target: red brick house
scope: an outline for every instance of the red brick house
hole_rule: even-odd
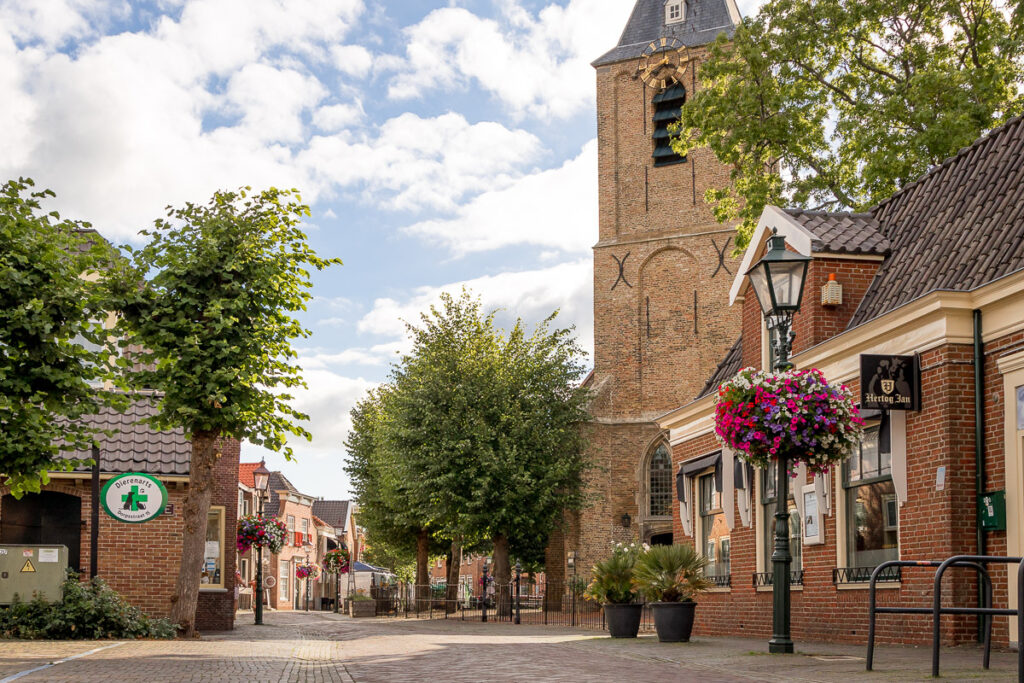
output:
[[[265,567],[265,576],[272,576],[274,585],[269,592],[270,605],[277,610],[303,609],[306,605],[307,583],[309,584],[309,606],[312,610],[319,605],[319,589],[313,586],[322,580],[322,575],[317,579],[297,579],[296,572],[298,565],[307,561],[319,565],[323,559],[320,550],[322,543],[311,508],[316,498],[300,493],[281,472],[272,472],[269,479],[269,492],[264,503],[264,512],[269,517],[275,517],[287,525],[285,545],[281,552],[270,556]]]
[[[829,476],[808,478],[802,470],[794,480],[790,530],[793,565],[792,629],[794,639],[863,641],[867,631],[867,578],[872,568],[887,560],[940,560],[956,554],[1024,555],[1024,285],[1024,120],[1018,118],[993,131],[865,214],[821,213],[767,207],[733,281],[729,304],[742,315],[742,334],[696,398],[657,420],[668,433],[673,470],[685,499],[673,506],[673,538],[694,544],[712,561],[708,571],[719,585],[699,600],[697,633],[770,637],[772,611],[770,546],[775,505],[772,478],[746,468],[715,440],[713,409],[718,385],[743,367],[769,367],[769,349],[761,311],[744,274],[763,254],[770,229],[777,229],[792,250],[811,257],[801,311],[795,316],[794,366],[820,369],[830,381],[845,382],[859,398],[861,353],[919,356],[921,411],[889,411],[889,419],[866,411],[867,433],[859,451]],[[933,571],[913,569],[892,574],[879,591],[880,604],[931,606]],[[915,616],[879,616],[879,639],[913,643],[931,642],[931,619]],[[978,531],[977,494],[1005,490],[1006,530]],[[965,572],[951,578],[943,598],[949,605],[976,606],[976,582]],[[943,617],[943,641],[960,644],[977,638],[975,617]],[[1017,605],[1015,581],[1007,582],[1005,567],[993,565],[996,605]],[[1017,642],[1016,624],[997,617],[993,639],[999,643]],[[823,287],[832,275],[842,286],[841,304],[822,304]]]
[[[191,445],[180,429],[159,432],[140,422],[154,413],[153,405],[139,400],[121,414],[106,409],[92,419],[99,428],[113,431],[113,437],[99,436],[100,453],[99,466],[101,484],[116,475],[131,472],[147,473],[159,479],[167,489],[169,501],[161,517],[138,525],[119,522],[100,510],[97,555],[99,575],[133,605],[154,616],[169,616],[180,564],[183,529],[182,505],[188,486]],[[0,486],[0,544],[63,544],[69,547],[69,564],[88,580],[91,552],[91,471],[50,472],[51,481],[39,494],[27,494],[18,501]],[[237,522],[237,477],[239,441],[224,440],[214,472],[214,488],[209,515],[206,566],[196,569],[202,573],[196,621],[199,630],[230,630],[234,624],[235,529]],[[69,457],[90,458],[90,452],[79,452]]]

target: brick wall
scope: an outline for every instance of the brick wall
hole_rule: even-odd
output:
[[[727,307],[728,290],[739,263],[733,256],[732,227],[718,224],[703,199],[704,190],[729,183],[729,171],[707,150],[697,150],[683,163],[655,168],[652,163],[652,91],[635,78],[635,59],[597,68],[599,241],[594,250],[595,369],[589,456],[596,467],[587,477],[588,507],[570,518],[555,540],[559,555],[576,550],[581,574],[614,543],[641,539],[656,530],[640,509],[642,470],[648,451],[662,433],[652,419],[693,399],[740,333],[740,310]],[[695,66],[705,51],[696,47],[685,84],[692,91],[696,84]],[[554,557],[548,557],[549,577],[565,571],[564,560],[559,569],[552,569]],[[620,519],[627,512],[635,522],[624,529]]]
[[[972,554],[976,551],[975,522],[973,384],[972,346],[948,344],[922,353],[922,411],[907,413],[908,500],[899,510],[900,559],[942,559],[955,554]],[[832,569],[837,566],[837,506],[843,505],[842,497],[833,501],[833,515],[824,517],[825,545],[803,547],[804,586],[792,592],[792,627],[794,639],[863,642],[867,631],[867,585],[843,590],[832,584]],[[755,498],[752,528],[743,527],[737,512],[737,526],[730,532],[732,589],[700,597],[696,629],[703,634],[771,637],[772,592],[754,590],[751,577],[756,568],[757,517],[763,510]],[[1003,488],[1003,430],[1002,379],[995,366],[996,357],[1024,344],[1024,333],[986,343],[986,474],[988,490]],[[907,569],[899,588],[879,590],[879,604],[931,606],[933,571]],[[879,615],[877,633],[880,642],[929,643],[931,638],[930,618],[899,615]],[[943,587],[944,605],[975,605],[977,587],[970,572],[949,573]],[[674,467],[720,448],[713,435],[707,434],[677,445],[673,450]],[[976,637],[976,618],[943,616],[944,643],[971,643]],[[996,582],[995,605],[1006,605],[1006,570],[998,567],[992,572]],[[988,553],[1005,554],[1005,531],[988,533]],[[693,538],[684,537],[677,503],[673,506],[675,539],[693,543]],[[1004,645],[1008,640],[1005,618],[995,621],[994,641]],[[945,489],[936,491],[936,469],[946,466]],[[856,380],[849,384],[856,394],[860,390]],[[771,570],[769,560],[762,570]]]
[[[113,519],[101,509],[99,517],[98,575],[131,604],[153,616],[169,616],[179,570],[182,544],[182,512],[187,483],[165,482],[170,503],[175,510],[143,524],[126,524]],[[235,530],[237,525],[237,480],[239,444],[236,440],[223,444],[222,455],[214,469],[214,490],[211,504],[225,506],[225,537],[222,543],[222,574],[225,588],[218,590],[201,590],[197,610],[197,625],[200,630],[216,631],[233,629],[234,611]],[[78,496],[81,501],[82,529],[79,561],[83,580],[87,580],[91,553],[91,484],[89,479],[54,479],[43,489]],[[0,496],[7,493],[7,488],[0,488]]]

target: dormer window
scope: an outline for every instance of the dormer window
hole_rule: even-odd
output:
[[[665,5],[665,24],[671,24],[681,22],[684,18],[684,3],[680,0],[669,0]]]

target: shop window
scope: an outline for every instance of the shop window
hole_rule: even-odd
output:
[[[670,517],[672,501],[672,467],[668,449],[665,444],[660,444],[656,449],[649,460],[647,481],[648,487],[648,512],[650,517]]]
[[[775,545],[777,498],[777,462],[771,462],[769,467],[760,471],[761,481],[761,490],[760,510],[762,522],[761,526],[763,557],[762,576],[755,577],[757,585],[771,585],[773,568],[771,559]],[[791,583],[795,585],[802,584],[802,551],[800,514],[795,504],[794,493],[791,488],[788,499],[789,523],[789,548],[792,559],[791,570]]]
[[[892,456],[883,446],[889,441],[881,431],[882,427],[876,424],[867,428],[860,448],[848,459],[843,468],[843,484],[845,500],[846,526],[846,563],[849,568],[873,568],[886,561],[899,559],[898,532],[899,507],[892,476]]]
[[[212,506],[208,513],[208,518],[203,566],[200,583],[202,588],[222,588],[224,584],[223,578],[224,560],[224,530],[225,510],[223,506]]]
[[[729,530],[726,524],[720,494],[716,487],[714,473],[709,473],[698,478],[701,550],[708,561],[705,571],[706,576],[717,585],[729,585],[731,544]]]
[[[287,602],[289,599],[289,589],[290,565],[288,561],[279,561],[279,577],[278,581],[279,589],[279,601]]]

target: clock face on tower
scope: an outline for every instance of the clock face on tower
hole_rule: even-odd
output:
[[[686,70],[689,59],[688,50],[678,39],[670,37],[661,37],[648,45],[643,52],[638,67],[639,75],[645,84],[659,91],[678,82]]]

